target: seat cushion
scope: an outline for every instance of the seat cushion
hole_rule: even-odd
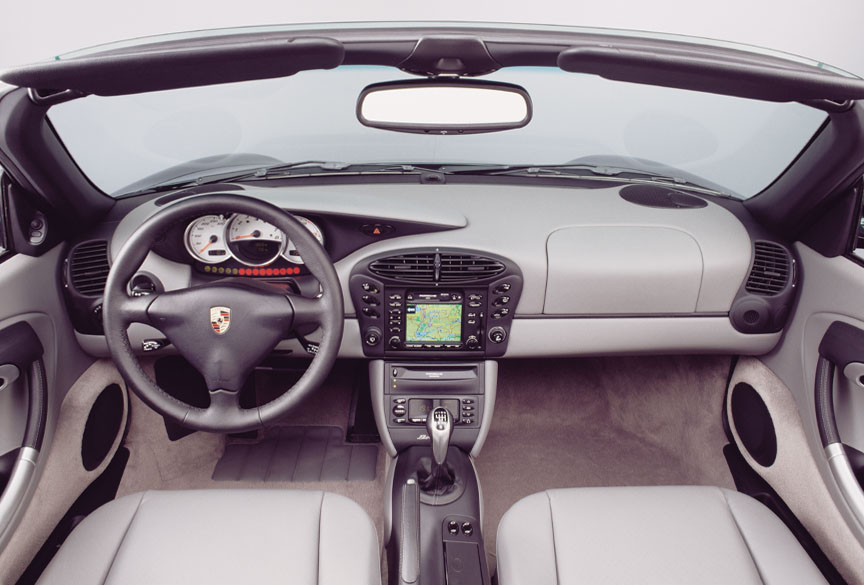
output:
[[[108,503],[87,517],[70,535],[39,580],[39,585],[199,585],[234,585],[243,584],[268,585],[342,585],[347,584],[380,585],[380,567],[377,535],[371,520],[361,507],[348,498],[320,491],[231,489],[224,490],[153,491],[133,494]]]
[[[762,584],[773,585],[822,584],[826,581],[796,539],[773,513],[756,500],[740,493],[713,487],[617,487],[550,490],[527,497],[512,506],[499,525],[497,545],[499,585],[569,585],[578,583],[659,585]]]

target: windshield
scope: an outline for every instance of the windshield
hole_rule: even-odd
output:
[[[759,193],[785,170],[826,120],[825,112],[795,103],[774,103],[606,80],[595,76],[568,73],[555,68],[519,67],[504,69],[482,78],[524,86],[533,100],[534,118],[524,128],[485,134],[443,136],[401,133],[366,127],[357,120],[355,110],[358,95],[368,83],[417,78],[390,67],[346,66],[327,71],[305,71],[287,78],[114,97],[90,96],[54,106],[48,113],[54,128],[79,166],[95,185],[110,195],[119,196],[189,174],[189,161],[200,174],[307,160],[365,163],[559,165],[574,162],[614,160],[614,165],[668,174],[677,169],[705,185],[744,199]]]

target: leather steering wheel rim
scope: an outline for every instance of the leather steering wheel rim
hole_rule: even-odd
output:
[[[192,197],[173,204],[150,217],[129,237],[116,257],[107,278],[103,306],[103,326],[111,357],[133,391],[155,411],[189,428],[220,433],[254,430],[283,417],[323,383],[334,363],[341,344],[344,314],[342,291],[338,276],[327,253],[310,232],[289,213],[269,203],[241,195],[219,194]],[[132,298],[127,292],[127,284],[138,270],[153,246],[168,228],[201,215],[230,212],[251,215],[274,225],[291,239],[310,272],[321,284],[322,294],[315,299],[285,293],[268,285],[245,279],[228,279],[175,291]],[[324,331],[319,348],[302,377],[279,397],[259,407],[247,409],[240,408],[238,383],[297,326],[318,325]],[[197,408],[170,396],[147,375],[130,343],[126,328],[136,321],[158,328],[207,379],[211,400],[210,408]],[[210,308],[229,308],[232,301],[236,307],[229,326],[223,334],[214,332],[210,320]],[[244,359],[255,363],[233,363]],[[242,322],[235,324],[236,318],[243,316]],[[204,345],[196,348],[197,339]]]

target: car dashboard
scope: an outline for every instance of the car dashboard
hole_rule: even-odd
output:
[[[345,304],[345,330],[339,357],[491,358],[694,352],[705,353],[763,354],[777,344],[794,296],[796,277],[794,252],[750,223],[739,202],[649,183],[582,188],[541,185],[435,184],[371,184],[264,187],[253,184],[219,185],[218,190],[262,199],[296,215],[327,250],[340,276]],[[179,289],[227,277],[260,279],[314,297],[317,285],[285,235],[255,218],[224,214],[214,209],[212,214],[191,218],[166,232],[130,283],[130,294]],[[207,188],[149,198],[115,221],[107,221],[70,248],[64,272],[68,303],[79,341],[92,356],[109,355],[100,329],[100,279],[132,232],[152,215],[176,199],[214,191]],[[134,349],[163,349],[158,331],[137,323],[128,331]],[[310,348],[305,339],[285,340],[277,349],[302,353]]]

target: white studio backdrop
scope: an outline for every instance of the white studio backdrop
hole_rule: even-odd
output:
[[[112,0],[77,0],[70,2],[30,2],[23,0],[4,0],[0,6],[0,69],[41,60],[81,48],[124,39],[170,32],[252,25],[350,21],[437,20],[533,23],[618,28],[682,34],[740,42],[780,50],[822,61],[864,77],[864,0],[726,0],[711,2],[696,0],[471,0],[333,0],[322,2],[259,0],[150,0],[134,3]]]

